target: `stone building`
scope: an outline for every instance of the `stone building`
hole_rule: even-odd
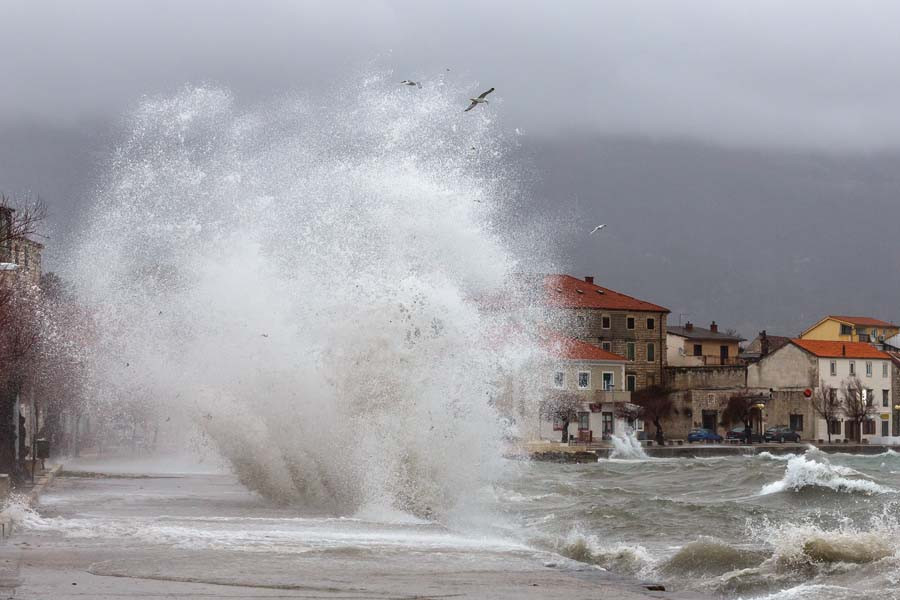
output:
[[[625,380],[617,384],[617,389],[629,391],[639,390],[654,385],[661,385],[664,381],[666,361],[666,319],[670,311],[666,308],[595,284],[593,277],[586,277],[582,280],[568,275],[545,275],[540,278],[540,303],[554,329],[608,351],[625,357]]]
[[[675,439],[684,439],[692,428],[702,427],[718,433],[724,437],[728,427],[733,424],[723,422],[722,416],[730,398],[736,395],[749,393],[746,387],[746,367],[742,365],[704,366],[666,366],[666,384],[672,391],[671,395],[674,406],[673,414],[662,422],[667,437]]]

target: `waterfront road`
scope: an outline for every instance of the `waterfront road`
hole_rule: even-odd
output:
[[[42,498],[36,513],[20,513],[17,533],[0,546],[0,599],[235,598],[313,598],[342,599],[481,598],[526,600],[539,598],[596,599],[680,598],[689,596],[646,590],[644,585],[577,564],[500,537],[478,535],[395,515],[340,517],[275,506],[242,488],[230,474],[174,469],[98,465],[63,472]]]

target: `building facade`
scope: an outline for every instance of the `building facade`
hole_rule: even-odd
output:
[[[740,344],[745,339],[736,335],[720,332],[714,320],[708,328],[697,327],[689,322],[682,326],[667,326],[667,364],[674,366],[722,366],[739,364]]]
[[[586,277],[582,280],[568,275],[546,275],[541,280],[541,302],[554,328],[568,335],[625,358],[625,379],[616,384],[618,390],[633,391],[664,383],[666,360],[666,321],[669,310],[661,306],[635,298],[595,284],[593,277]]]
[[[852,342],[880,343],[900,333],[900,326],[884,321],[868,317],[840,316],[829,315],[825,317],[800,335],[799,339]]]
[[[640,430],[643,424],[631,421],[625,416],[624,407],[630,402],[631,392],[622,391],[620,383],[626,375],[626,361],[624,357],[609,352],[585,342],[556,333],[546,333],[542,341],[549,358],[542,371],[546,377],[543,394],[545,400],[552,401],[553,397],[560,394],[576,396],[579,400],[579,409],[575,421],[569,423],[569,438],[586,442],[607,440],[614,435],[623,435],[629,427]],[[538,439],[560,442],[562,438],[562,423],[541,418],[539,422]]]

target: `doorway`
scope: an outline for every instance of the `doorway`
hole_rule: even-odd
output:
[[[717,418],[717,411],[713,410],[702,410],[702,427],[716,433],[718,419]]]

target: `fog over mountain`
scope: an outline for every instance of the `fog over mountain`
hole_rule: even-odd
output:
[[[824,1],[733,3],[694,1],[674,3],[455,3],[441,8],[414,2],[118,2],[90,0],[82,2],[0,2],[0,21],[6,24],[4,57],[0,61],[0,190],[12,195],[29,189],[45,198],[51,209],[47,264],[52,270],[66,253],[104,161],[119,138],[121,118],[142,96],[173,93],[188,83],[210,82],[232,90],[239,102],[249,106],[280,95],[330,87],[373,70],[392,70],[398,80],[446,77],[470,84],[473,94],[495,85],[489,111],[519,144],[513,158],[522,169],[527,191],[508,224],[512,243],[533,243],[536,232],[563,269],[671,308],[673,323],[681,317],[705,325],[712,319],[751,338],[760,329],[792,335],[825,313],[851,313],[897,320],[900,283],[895,232],[900,215],[897,193],[900,168],[900,86],[894,63],[900,43],[892,28],[900,16],[897,3]],[[586,235],[597,223],[610,224],[600,235]]]

